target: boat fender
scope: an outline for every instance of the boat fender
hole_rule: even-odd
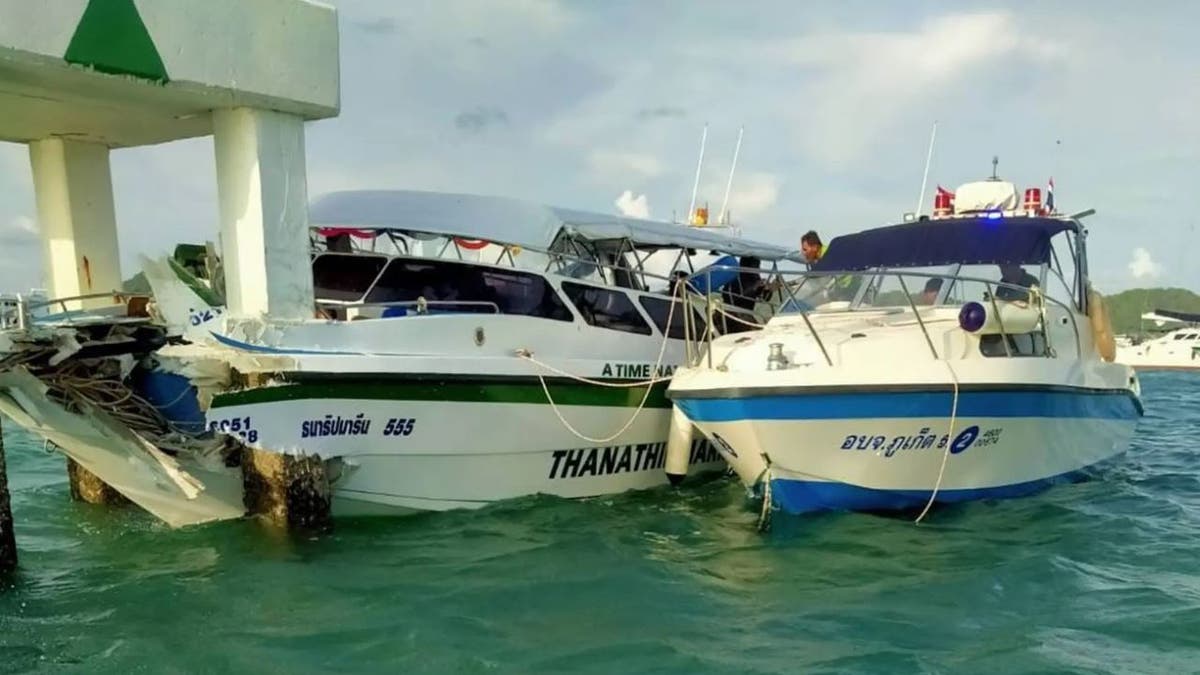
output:
[[[687,417],[678,406],[673,406],[668,434],[665,463],[665,471],[671,484],[677,486],[687,475],[693,436],[693,425]]]
[[[1112,331],[1111,322],[1101,295],[1089,286],[1088,293],[1088,312],[1093,341],[1100,356],[1105,362],[1113,362],[1115,358],[1115,337]]]

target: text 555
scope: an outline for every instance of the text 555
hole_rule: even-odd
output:
[[[410,418],[390,418],[385,425],[383,432],[383,436],[407,436],[412,433],[416,419]]]

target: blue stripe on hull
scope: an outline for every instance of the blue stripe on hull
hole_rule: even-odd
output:
[[[735,398],[688,398],[676,396],[674,400],[689,418],[697,422],[723,422],[747,420],[794,420],[950,417],[954,395],[950,392],[870,392],[866,393],[823,393]],[[1118,391],[967,391],[960,394],[957,412],[959,418],[976,417],[992,418],[1009,417],[1132,419],[1142,416],[1137,401],[1132,392]]]
[[[884,490],[867,488],[836,482],[793,480],[775,478],[771,480],[772,503],[786,513],[799,514],[821,511],[903,511],[923,508],[932,494],[932,490]],[[989,499],[1007,499],[1028,496],[1060,484],[1076,482],[1088,478],[1091,469],[1082,469],[1042,479],[1014,484],[983,488],[938,490],[936,503],[944,504]]]

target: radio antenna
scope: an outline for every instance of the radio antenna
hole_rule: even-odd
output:
[[[927,181],[931,163],[936,138],[937,122],[935,119],[932,126],[931,136],[929,145],[918,202],[917,208],[915,212],[919,218],[923,204],[923,200],[927,186]]]
[[[739,132],[736,144],[723,201],[720,213],[718,217],[718,224],[724,225],[728,225],[728,211],[727,209],[730,196],[732,183],[743,138],[744,126],[739,128]]]
[[[688,225],[692,224],[697,196],[700,177],[704,158],[708,126],[706,122],[703,129],[700,145],[700,150],[699,157],[691,200],[688,211],[686,216]]]

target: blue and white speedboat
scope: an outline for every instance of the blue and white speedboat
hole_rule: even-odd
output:
[[[836,238],[812,270],[778,285],[777,312],[762,329],[707,338],[698,358],[676,371],[668,392],[676,407],[672,437],[689,436],[688,422],[716,445],[746,485],[788,513],[828,510],[916,510],[933,504],[1028,495],[1055,483],[1071,481],[1125,450],[1142,412],[1138,381],[1131,367],[1113,362],[1114,343],[1102,302],[1087,281],[1085,213],[1070,216],[1048,213],[1038,204],[1019,210],[1012,184],[988,180],[959,188],[959,211]]]

